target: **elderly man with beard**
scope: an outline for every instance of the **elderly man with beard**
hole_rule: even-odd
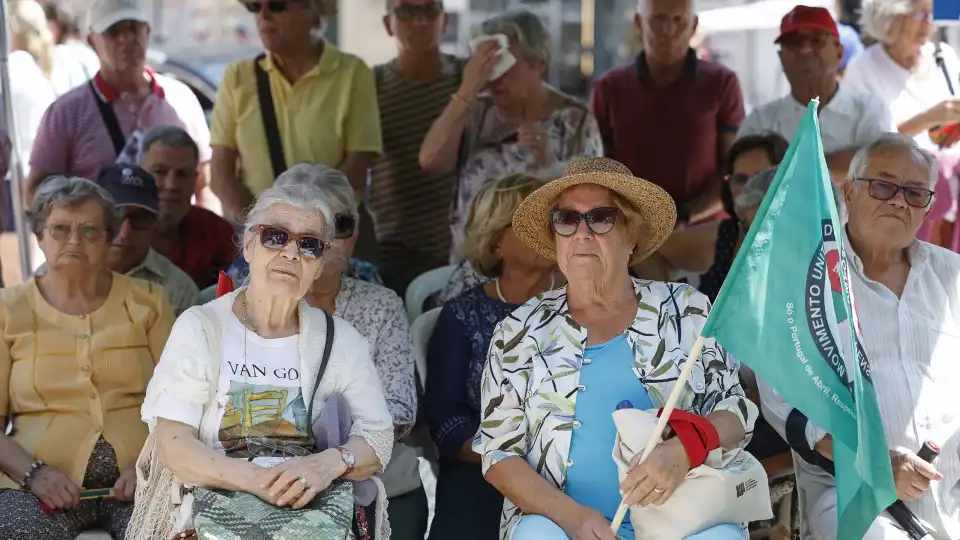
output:
[[[790,140],[797,129],[811,99],[820,98],[819,119],[827,163],[835,183],[841,183],[854,153],[862,146],[876,139],[880,134],[890,131],[892,122],[889,111],[879,99],[872,95],[853,92],[838,81],[838,70],[844,55],[836,22],[826,8],[798,5],[782,19],[780,34],[776,41],[782,66],[791,87],[790,94],[761,106],[751,112],[739,130],[738,137],[772,131]]]
[[[956,406],[956,397],[960,392],[960,372],[957,368],[957,354],[960,349],[960,255],[914,238],[932,204],[938,169],[934,158],[912,139],[893,133],[883,135],[854,154],[842,193],[850,216],[842,239],[862,334],[862,344],[869,361],[891,460],[897,495],[919,518],[935,529],[930,536],[937,540],[960,539],[960,410]],[[833,459],[833,439],[817,426],[789,421],[792,407],[760,380],[762,412],[771,425],[804,457],[795,461],[806,539],[834,540],[837,532],[837,491],[834,477],[819,466]],[[884,511],[864,536],[865,540],[905,540],[910,537]],[[940,456],[930,465],[916,455],[927,440],[941,447]]]

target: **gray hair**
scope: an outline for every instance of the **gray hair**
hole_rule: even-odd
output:
[[[158,143],[171,148],[190,148],[199,161],[199,149],[196,143],[186,130],[178,126],[172,125],[161,125],[149,129],[141,136],[138,152],[138,156],[142,157],[149,152],[153,145]]]
[[[324,220],[325,228],[322,235],[329,239],[329,230],[334,224],[333,214],[328,203],[322,197],[322,193],[315,185],[308,183],[299,183],[272,187],[262,192],[249,210],[243,227],[245,231],[249,231],[258,224],[265,224],[264,219],[271,209],[277,206],[288,205],[304,212],[318,216]]]
[[[881,42],[887,44],[891,43],[898,18],[903,15],[912,13],[915,9],[913,0],[862,0],[861,25],[866,33]]]
[[[751,177],[744,186],[740,196],[736,199],[735,204],[737,208],[750,208],[760,206],[776,175],[778,167],[774,166],[760,172]]]
[[[513,41],[516,41],[521,50],[525,60],[529,63],[542,62],[546,65],[550,65],[551,55],[551,36],[544,22],[535,14],[526,10],[511,10],[486,20],[481,25],[479,34],[484,35],[504,34]]]
[[[38,188],[32,203],[26,213],[26,217],[31,230],[38,238],[42,236],[46,223],[47,218],[55,207],[74,207],[92,200],[99,203],[103,211],[103,218],[108,241],[112,241],[118,233],[123,220],[123,213],[116,205],[110,194],[103,188],[94,182],[84,178],[61,176],[48,177]]]
[[[938,165],[935,157],[929,152],[920,147],[914,139],[894,132],[882,134],[875,140],[859,149],[852,159],[847,175],[847,180],[852,181],[860,177],[868,165],[871,154],[881,148],[892,147],[901,148],[909,150],[915,160],[925,165],[929,171],[929,189],[934,190],[938,180]],[[855,185],[855,189],[859,187]]]
[[[359,221],[358,204],[356,198],[356,194],[347,177],[343,172],[322,164],[302,163],[293,166],[278,177],[274,186],[279,187],[300,184],[311,184],[320,191],[320,199],[327,203],[333,216],[347,214]]]

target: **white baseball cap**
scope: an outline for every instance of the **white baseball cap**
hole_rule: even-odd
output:
[[[88,12],[88,29],[93,34],[101,34],[111,26],[122,21],[129,20],[147,23],[149,22],[140,6],[140,0],[94,0]]]

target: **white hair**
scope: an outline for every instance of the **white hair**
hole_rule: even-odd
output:
[[[332,214],[337,215],[348,214],[359,221],[358,204],[356,198],[356,194],[347,177],[343,172],[323,164],[301,163],[292,167],[278,177],[274,185],[276,187],[300,184],[310,184],[318,189],[320,199],[327,204]]]
[[[123,215],[122,211],[116,206],[113,198],[105,189],[93,181],[83,178],[62,176],[58,175],[49,177],[41,183],[29,208],[26,212],[26,218],[32,232],[39,237],[43,236],[47,219],[55,207],[74,207],[89,201],[96,201],[101,207],[108,240],[112,241],[118,233],[122,223]]]
[[[928,184],[930,190],[934,190],[938,180],[938,165],[935,157],[928,151],[920,147],[914,139],[897,133],[892,132],[882,134],[875,140],[859,149],[852,159],[847,175],[847,181],[853,181],[861,176],[869,164],[869,160],[872,153],[880,148],[893,147],[909,150],[915,160],[925,165],[929,172]]]
[[[288,205],[302,211],[323,218],[324,224],[323,239],[329,239],[331,229],[334,225],[334,217],[329,205],[323,198],[320,190],[311,183],[292,183],[273,187],[262,192],[248,212],[244,225],[244,230],[249,231],[258,224],[265,224],[264,219],[272,208],[282,205]],[[278,183],[282,180],[287,171],[278,178]]]
[[[539,61],[549,66],[551,58],[551,36],[544,22],[535,14],[526,10],[512,10],[485,20],[480,27],[479,35],[490,35],[503,34],[517,43],[526,61],[532,63]]]
[[[913,12],[915,8],[914,0],[862,0],[861,25],[866,33],[882,43],[888,44],[892,42],[897,21],[899,17]]]

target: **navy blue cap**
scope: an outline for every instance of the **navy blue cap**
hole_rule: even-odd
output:
[[[153,176],[143,169],[135,165],[125,164],[110,164],[102,169],[97,177],[96,182],[112,196],[117,206],[134,206],[143,208],[156,214],[159,213],[158,187]]]

